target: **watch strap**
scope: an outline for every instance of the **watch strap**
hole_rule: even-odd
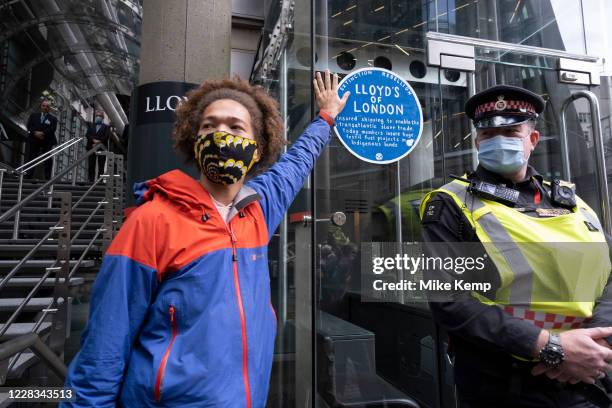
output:
[[[562,347],[561,340],[558,334],[550,332],[549,338],[548,340],[548,344],[553,345],[559,347],[562,351]]]

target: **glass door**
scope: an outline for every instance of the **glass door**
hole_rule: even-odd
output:
[[[399,406],[410,406],[412,400],[422,407],[455,407],[455,396],[452,361],[446,353],[447,336],[433,321],[426,304],[400,298],[385,302],[373,302],[364,298],[360,274],[367,263],[362,260],[363,251],[374,242],[398,243],[421,241],[418,207],[424,194],[449,181],[449,174],[461,175],[474,169],[477,164],[473,129],[463,110],[465,102],[470,96],[495,84],[517,85],[532,90],[546,99],[546,108],[536,124],[542,138],[529,162],[547,179],[564,177],[563,153],[567,151],[573,181],[577,184],[577,193],[602,215],[600,190],[595,157],[598,139],[594,132],[587,99],[572,100],[577,92],[590,91],[597,97],[598,85],[581,85],[562,82],[560,69],[572,55],[562,52],[543,52],[490,41],[484,45],[475,40],[473,46],[472,69],[463,60],[457,67],[435,66],[422,62],[428,61],[426,48],[371,50],[371,65],[385,67],[403,75],[415,90],[423,108],[424,132],[416,149],[401,161],[388,165],[377,165],[361,161],[349,153],[337,138],[333,139],[317,165],[314,189],[314,259],[315,286],[313,290],[315,316],[316,390],[319,406],[341,406],[369,402],[401,401]],[[359,47],[347,56],[347,51],[334,54],[335,40],[323,35],[317,47],[328,49],[331,71],[350,67]],[[342,212],[347,219],[341,226],[329,221],[335,212]],[[566,104],[565,126],[568,144],[564,149],[561,109]],[[590,58],[573,59],[579,65]],[[457,48],[458,42],[449,43],[449,48]]]

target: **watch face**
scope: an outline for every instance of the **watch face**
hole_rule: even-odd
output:
[[[562,348],[556,345],[548,343],[542,350],[540,354],[540,360],[548,367],[556,368],[563,362],[564,358],[564,354]]]

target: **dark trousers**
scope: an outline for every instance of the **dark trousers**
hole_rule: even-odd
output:
[[[52,149],[52,146],[41,141],[31,138],[27,140],[26,157],[26,163],[47,152]],[[51,158],[47,160],[41,165],[44,166],[44,176],[47,180],[51,178],[52,169],[53,163],[53,159]],[[36,170],[38,166],[33,168],[26,174],[26,178],[33,178],[33,175]]]
[[[573,385],[565,384],[549,379],[546,375],[534,376],[529,372],[536,364],[531,362],[523,362],[505,354],[495,353],[485,360],[486,356],[455,350],[455,377],[459,400],[459,408],[610,408],[612,404],[609,395],[612,390],[609,383],[610,379],[599,380],[594,386],[582,383]]]
[[[104,173],[104,167],[106,158],[103,154],[99,156],[94,154],[94,155],[89,156],[88,160],[89,160],[88,172],[90,181],[93,182],[99,175]],[[96,165],[96,157],[98,164],[98,173],[95,175]],[[90,147],[88,150],[92,148]]]

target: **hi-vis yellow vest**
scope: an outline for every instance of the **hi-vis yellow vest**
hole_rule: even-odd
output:
[[[501,284],[496,292],[495,299],[488,299],[475,292],[471,294],[483,303],[499,306],[512,315],[531,322],[539,327],[555,331],[563,331],[579,327],[592,316],[595,301],[602,295],[611,271],[611,265],[608,247],[598,217],[586,203],[576,196],[577,206],[571,214],[544,218],[529,216],[497,202],[479,198],[467,192],[467,183],[455,180],[424,196],[419,212],[422,219],[428,200],[438,192],[443,192],[452,197],[474,229],[490,258],[497,267]]]

